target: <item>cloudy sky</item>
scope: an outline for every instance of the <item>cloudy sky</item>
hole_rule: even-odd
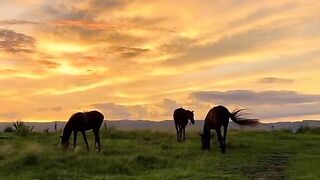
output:
[[[219,104],[227,106],[231,111],[235,108],[247,108],[253,117],[260,118],[263,122],[311,119],[320,119],[320,1],[316,0],[295,1],[291,0],[266,1],[234,0],[187,0],[181,1],[161,0],[56,0],[1,0],[0,8],[0,121],[12,121],[16,120],[35,121],[67,120],[73,112],[98,109],[104,113],[107,119],[141,119],[156,120],[171,119],[173,110],[181,106],[193,110],[197,119],[203,119],[210,108]]]

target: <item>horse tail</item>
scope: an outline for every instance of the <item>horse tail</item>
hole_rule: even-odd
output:
[[[234,110],[231,114],[229,111],[229,116],[232,120],[234,122],[240,125],[251,126],[255,126],[259,124],[259,119],[250,119],[242,117],[244,115],[246,114],[243,114],[239,113],[243,111],[246,109],[240,109],[238,110]]]

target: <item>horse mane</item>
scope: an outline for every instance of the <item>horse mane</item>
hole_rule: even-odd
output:
[[[73,129],[72,128],[74,122],[72,120],[79,112],[72,114],[68,121],[67,122],[63,130],[62,137],[62,141],[64,142],[68,142],[72,133]]]

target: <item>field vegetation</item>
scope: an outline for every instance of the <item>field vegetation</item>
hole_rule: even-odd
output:
[[[93,147],[93,132],[88,133],[88,139],[91,149],[87,152],[81,135],[78,139],[78,147],[74,150],[70,149],[65,152],[61,149],[59,136],[61,132],[50,132],[46,130],[42,132],[27,132],[24,127],[20,132],[15,132],[0,133],[0,157],[0,178],[8,180],[13,179],[117,179],[150,179],[154,180],[175,179],[281,179],[320,179],[320,130],[302,129],[294,134],[289,131],[257,132],[230,131],[228,135],[227,150],[226,154],[221,154],[215,136],[212,149],[210,152],[200,150],[200,141],[198,133],[187,133],[187,141],[177,144],[174,133],[166,133],[146,131],[121,131],[114,129],[102,128],[101,134],[102,144],[102,150],[99,154]]]

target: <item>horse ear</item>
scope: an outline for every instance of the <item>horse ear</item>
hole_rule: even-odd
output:
[[[195,110],[192,110],[192,114],[194,111]]]
[[[64,137],[60,135],[61,140],[62,138]]]

